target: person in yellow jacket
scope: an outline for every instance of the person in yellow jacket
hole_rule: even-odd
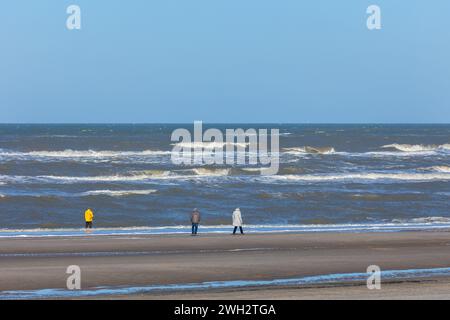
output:
[[[91,208],[89,208],[85,211],[85,215],[86,229],[90,228],[91,230],[93,221],[94,217],[94,214]]]

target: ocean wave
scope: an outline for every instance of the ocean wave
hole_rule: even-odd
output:
[[[53,134],[48,134],[46,135],[37,135],[34,137],[39,138],[80,138],[83,136],[77,135],[69,135],[57,134],[51,135]]]
[[[112,158],[135,157],[156,156],[167,155],[171,153],[171,151],[157,151],[153,150],[133,151],[108,151],[86,150],[75,150],[68,149],[60,151],[32,151],[26,152],[8,151],[0,150],[0,157],[12,157],[27,158],[31,157],[36,158]]]
[[[306,147],[301,147],[285,148],[282,150],[286,152],[284,153],[293,154],[298,154],[296,153],[305,154],[332,154],[336,152],[334,148],[332,147],[318,147],[304,146]]]
[[[148,189],[146,190],[93,190],[82,192],[76,192],[72,193],[66,192],[53,192],[31,193],[20,193],[0,194],[0,198],[31,198],[50,199],[67,198],[86,197],[99,196],[122,197],[134,195],[147,195],[158,192],[157,190],[153,189]]]
[[[307,155],[311,154],[330,155],[335,155],[347,157],[400,157],[423,156],[440,154],[444,153],[445,155],[450,149],[450,144],[434,145],[420,145],[398,144],[381,145],[381,149],[394,149],[391,151],[374,151],[360,152],[340,151],[336,151],[334,147],[314,147],[310,146],[298,147],[282,148],[284,154],[291,155]]]
[[[264,179],[284,181],[302,181],[311,182],[334,181],[343,181],[386,180],[413,181],[423,181],[444,180],[442,181],[450,180],[450,174],[440,173],[442,174],[436,173],[350,173],[344,174],[332,174],[316,175],[312,174],[304,175],[280,175],[263,177]]]
[[[46,161],[54,160],[93,161],[138,161],[144,160],[148,161],[152,159],[156,161],[157,157],[167,157],[173,154],[171,150],[164,151],[160,150],[126,151],[73,150],[69,149],[60,151],[31,151],[27,152],[7,151],[0,149],[0,160],[23,160]],[[425,156],[445,153],[450,150],[450,144],[436,145],[411,145],[391,144],[380,147],[383,149],[394,149],[394,151],[379,151],[357,152],[336,151],[334,147],[316,147],[310,146],[283,148],[283,154],[290,155],[304,156],[313,155],[333,155],[347,157],[398,157]],[[214,149],[222,149],[228,143],[213,143],[197,143],[175,144],[187,148],[192,148],[194,152],[198,148],[200,153],[211,151]],[[234,158],[236,153],[234,151],[229,154],[224,151],[224,156]],[[244,148],[249,144],[243,144],[235,143],[232,145]],[[252,153],[248,150],[236,151],[243,152],[247,157]],[[270,155],[275,157],[276,154]]]
[[[83,196],[96,196],[101,195],[115,197],[120,197],[132,195],[147,195],[158,192],[154,189],[150,189],[148,190],[97,190],[89,191],[78,194],[78,195]]]
[[[346,157],[372,158],[409,158],[414,157],[435,156],[439,156],[443,154],[442,152],[445,149],[437,149],[435,150],[408,151],[401,151],[397,150],[393,151],[378,151],[356,152],[337,152],[331,153],[334,155]]]
[[[231,172],[231,168],[210,168],[198,167],[200,168],[185,169],[169,171],[170,170],[153,170],[133,171],[132,174],[139,177],[144,176],[159,178],[169,178],[173,179],[190,177],[195,176],[228,176]]]
[[[260,173],[262,169],[263,168],[239,168],[239,170],[241,170],[245,172],[256,173]]]
[[[171,146],[175,146],[188,149],[221,149],[228,146],[236,147],[245,148],[249,145],[249,143],[225,142],[190,142],[184,143],[186,142],[182,142],[178,143],[175,143]]]
[[[434,166],[430,168],[432,170],[438,172],[446,173],[450,173],[450,167],[448,166]]]
[[[450,150],[450,144],[436,145],[424,145],[418,144],[420,145],[400,144],[390,144],[388,145],[384,145],[380,148],[391,148],[404,152],[420,152],[435,151],[446,150]]]
[[[155,169],[153,170],[147,170],[135,171],[131,171],[130,173],[135,176],[145,176],[162,177],[166,177],[173,173],[172,172],[168,170],[163,170]]]
[[[192,169],[192,171],[195,175],[202,176],[227,176],[229,175],[231,170],[229,169],[218,169],[198,168],[194,168],[196,169]]]
[[[211,177],[217,177],[229,175],[231,169],[218,169],[196,168],[191,169],[170,171],[156,170],[133,171],[127,174],[122,174],[103,176],[60,176],[52,175],[30,176],[0,176],[0,180],[4,183],[56,183],[73,183],[118,182],[136,182],[156,180],[181,180]]]
[[[105,182],[124,181],[122,182],[142,181],[156,179],[166,179],[170,178],[174,179],[176,177],[170,177],[169,175],[137,174],[135,175],[122,175],[100,176],[52,176],[52,175],[32,177],[28,177],[28,180],[33,180],[35,179],[39,181],[45,180],[46,181],[53,182],[57,181],[64,182]]]
[[[88,183],[103,182],[130,182],[150,180],[163,179],[168,178],[163,176],[158,176],[152,175],[143,174],[139,175],[122,175],[100,176],[55,176],[51,175],[39,176],[0,176],[0,179],[9,183],[77,183],[84,182]]]
[[[450,180],[450,174],[447,172],[381,172],[347,173],[313,174],[293,174],[296,172],[291,170],[281,172],[286,174],[273,175],[269,176],[245,174],[244,168],[230,169],[193,168],[189,169],[170,171],[153,172],[139,171],[129,174],[102,176],[56,176],[52,175],[34,176],[0,176],[1,182],[16,183],[72,183],[133,182],[137,182],[157,180],[187,180],[207,178],[219,178],[226,177],[230,179],[245,179],[250,182],[292,182],[299,181],[310,182],[371,181],[391,180],[396,181],[446,181]],[[248,168],[247,170],[254,170],[254,168]]]
[[[437,216],[439,217],[425,217],[415,218],[407,220],[398,220],[400,219],[393,220],[393,222],[400,223],[427,223],[432,224],[443,223],[450,223],[450,218],[445,217],[441,217]]]

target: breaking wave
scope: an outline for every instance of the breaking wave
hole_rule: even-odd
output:
[[[444,217],[422,217],[418,218],[415,218],[407,220],[395,219],[392,221],[395,223],[417,223],[422,224],[420,223],[435,224],[443,224],[450,223],[450,218]]]
[[[194,168],[196,169],[192,169],[193,173],[194,173],[199,176],[226,176],[230,174],[230,169],[216,169],[198,168]]]
[[[335,149],[332,147],[316,147],[306,146],[304,147],[284,148],[285,153],[292,154],[300,153],[309,154],[330,154],[335,153]]]
[[[172,150],[115,151],[83,150],[74,150],[68,149],[60,151],[31,151],[27,152],[11,151],[0,149],[0,159],[7,160],[25,160],[48,161],[60,160],[89,161],[108,161],[112,160],[123,161],[136,161],[144,159],[158,159],[157,157],[169,156],[172,155]],[[433,145],[390,144],[381,146],[381,149],[393,149],[391,150],[384,150],[361,152],[351,152],[341,151],[337,152],[334,147],[320,147],[308,146],[283,148],[283,153],[289,155],[335,155],[349,157],[379,157],[416,156],[431,155],[450,151],[450,144]],[[224,147],[228,145],[227,142],[220,143],[214,142],[205,142],[201,143],[178,143],[173,145],[189,149],[190,147],[194,151],[211,151],[219,149],[225,151]],[[244,148],[236,152],[243,152],[249,143],[232,143],[231,145]],[[235,153],[233,151],[230,155],[224,153],[225,156],[235,157]],[[245,155],[250,154],[250,151],[245,150]]]
[[[39,183],[43,182],[48,183],[74,183],[119,182],[135,182],[157,180],[177,180],[190,179],[204,177],[215,177],[226,176],[230,174],[231,169],[217,169],[196,168],[192,169],[170,171],[158,170],[154,170],[134,171],[128,174],[122,174],[103,176],[60,176],[52,175],[30,176],[0,176],[1,183]]]
[[[171,145],[176,146],[181,148],[194,149],[221,149],[227,146],[233,146],[231,147],[238,146],[236,147],[246,148],[248,145],[248,143],[241,143],[219,142],[190,142],[184,143],[186,142],[179,142],[181,143],[176,143]]]
[[[450,167],[448,166],[435,166],[431,167],[432,170],[437,172],[446,173],[450,173]]]
[[[81,196],[93,196],[102,195],[114,197],[121,197],[131,195],[147,195],[158,192],[156,191],[158,190],[151,189],[147,190],[96,190],[84,192],[79,194]]]
[[[155,156],[166,155],[171,153],[171,151],[156,151],[152,150],[134,151],[107,151],[85,150],[73,150],[69,149],[61,151],[32,151],[28,152],[6,151],[0,149],[0,156],[7,157],[14,157],[25,158],[29,157],[40,158],[114,158],[127,157],[150,156]]]
[[[66,192],[54,192],[32,193],[20,193],[4,194],[0,194],[0,198],[34,198],[47,199],[68,198],[87,197],[98,196],[121,197],[136,195],[149,195],[158,192],[157,190],[153,189],[148,189],[146,190],[94,190],[83,192],[76,192],[72,193]]]
[[[282,181],[302,181],[311,182],[334,181],[363,181],[386,180],[411,181],[433,181],[438,180],[445,181],[450,180],[450,174],[440,173],[356,173],[352,174],[335,174],[315,175],[311,174],[305,175],[282,175],[263,177],[266,179]]]
[[[391,148],[404,152],[420,152],[435,151],[446,150],[450,150],[450,144],[436,145],[420,145],[400,144],[388,144],[390,145],[385,145],[380,148]]]
[[[119,182],[137,182],[157,180],[187,180],[194,179],[226,177],[230,179],[244,179],[255,182],[308,182],[347,182],[384,181],[382,180],[391,181],[450,181],[450,173],[446,172],[383,172],[349,173],[319,174],[293,174],[296,172],[288,171],[283,175],[274,175],[270,176],[252,175],[244,174],[245,170],[239,169],[219,169],[195,168],[175,171],[163,171],[159,174],[152,172],[136,172],[132,175],[91,176],[55,176],[51,175],[41,176],[0,176],[0,180],[12,183],[86,183]]]
[[[421,145],[399,144],[390,144],[388,145],[384,145],[379,148],[384,149],[393,149],[391,150],[384,150],[361,152],[336,151],[333,147],[315,147],[309,146],[299,147],[283,148],[284,154],[299,155],[317,154],[326,155],[336,155],[353,157],[394,157],[403,156],[408,157],[418,155],[416,156],[432,155],[450,152],[450,144],[434,145]]]
[[[162,177],[166,177],[170,175],[171,173],[171,171],[165,170],[160,170],[157,169],[153,170],[148,170],[136,171],[132,171],[131,174],[135,176],[145,176]]]
[[[138,175],[125,175],[103,176],[86,176],[82,177],[72,176],[41,176],[35,177],[39,180],[57,181],[68,182],[100,182],[123,181],[139,181],[160,178],[164,178],[165,176],[152,175],[144,174]]]

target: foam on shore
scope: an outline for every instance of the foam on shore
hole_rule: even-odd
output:
[[[385,223],[333,224],[327,224],[295,225],[291,224],[283,225],[248,225],[244,226],[246,233],[310,233],[314,232],[331,233],[355,233],[378,232],[418,231],[435,230],[443,230],[450,229],[450,219],[443,217],[424,217],[405,221],[395,220],[393,222]],[[81,228],[60,228],[48,229],[44,228],[28,229],[0,229],[0,238],[20,238],[43,237],[69,237],[92,236],[112,236],[147,235],[175,235],[177,234],[186,235],[191,233],[191,226],[162,226],[160,227],[133,227],[111,228],[97,228],[87,231]],[[199,232],[203,234],[229,234],[232,230],[232,226],[222,225],[218,225],[210,226],[200,226]]]

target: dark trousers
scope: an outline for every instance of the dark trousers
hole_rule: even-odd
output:
[[[198,230],[198,226],[199,224],[197,223],[192,223],[192,232],[193,236],[195,233],[196,235]]]
[[[238,227],[236,225],[234,228],[233,234],[237,233],[236,232]],[[243,229],[241,225],[239,228],[240,229],[240,233],[243,234]]]
[[[88,228],[91,229],[92,227],[92,222],[86,222],[85,228],[88,229]]]

